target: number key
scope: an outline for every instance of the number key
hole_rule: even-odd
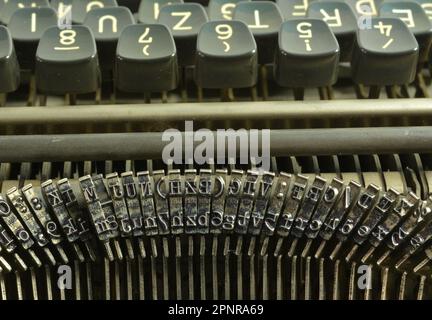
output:
[[[115,79],[116,85],[119,90],[127,92],[157,92],[168,91],[176,88],[178,81],[178,71],[176,50],[173,38],[168,29],[164,25],[154,24],[142,24],[127,26],[120,36],[117,49],[117,53]]]
[[[429,53],[432,41],[432,24],[421,6],[415,2],[405,2],[399,1],[397,2],[386,2],[381,5],[379,13],[381,17],[392,17],[401,19],[408,27],[415,37],[419,45],[419,64],[428,61]]]
[[[257,49],[255,41],[250,31],[242,21],[214,21],[206,23],[202,28],[198,36],[195,75],[195,80],[198,86],[205,88],[232,88],[251,87],[255,85],[257,81]]]
[[[394,18],[371,18],[371,28],[361,29],[357,32],[357,39],[351,64],[353,80],[357,83],[367,85],[383,86],[408,84],[414,80],[417,64],[419,47],[415,38],[408,28],[400,19]]]
[[[337,80],[337,70],[339,59],[339,47],[335,37],[325,22],[320,19],[292,19],[284,22],[281,28],[279,38],[279,50],[276,56],[275,71],[275,79],[281,86],[294,88],[321,87],[332,85]]]
[[[233,18],[234,11],[237,4],[244,1],[245,0],[210,0],[209,3],[208,8],[209,16],[210,20],[232,20]]]
[[[100,82],[100,74],[95,41],[91,32],[88,27],[82,26],[74,26],[70,29],[66,29],[62,30],[57,27],[51,27],[44,33],[40,41],[36,54],[36,80],[38,89],[43,93],[62,94],[71,93],[75,94],[95,92],[99,86]]]

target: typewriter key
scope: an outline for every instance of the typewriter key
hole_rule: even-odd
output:
[[[147,24],[145,25],[133,25],[125,28],[119,39],[117,50],[115,77],[115,82],[118,89],[127,92],[157,92],[173,90],[177,87],[179,77],[178,73],[177,52],[173,38],[169,31],[165,26],[156,24]],[[142,79],[153,79],[150,81],[142,81]]]
[[[234,88],[253,87],[257,81],[257,49],[255,41],[250,31],[244,23],[239,21],[212,21],[207,23],[202,27],[198,36],[197,47],[196,64],[194,78],[198,86],[204,88]]]
[[[208,21],[208,17],[204,7],[196,3],[180,3],[167,5],[161,8],[158,19],[158,24],[163,24],[170,30],[175,42],[177,50],[178,61],[180,66],[187,66],[195,64],[195,55],[197,47],[197,38],[202,26]]]
[[[114,69],[117,45],[120,36],[125,27],[134,24],[134,19],[130,10],[124,7],[109,7],[107,8],[101,8],[92,10],[87,14],[83,24],[91,30],[94,36],[96,42],[99,62],[103,71],[110,72]],[[109,72],[108,75],[111,81],[112,76]]]
[[[44,33],[39,43],[36,55],[36,81],[38,89],[43,93],[62,94],[72,93],[77,94],[94,92],[99,88],[100,80],[100,74],[95,41],[91,32],[86,26],[72,26],[71,28],[62,30],[57,27],[51,27]]]
[[[25,69],[34,70],[36,52],[39,41],[46,30],[50,27],[57,25],[57,16],[55,11],[51,8],[44,8],[26,8],[18,10],[12,15],[8,28],[9,28],[13,39],[21,69]]]
[[[301,18],[306,17],[308,7],[313,0],[277,0],[276,3],[277,5],[280,9],[283,15],[285,21],[286,20],[296,18]]]
[[[357,28],[358,28],[357,19],[351,7],[347,3],[339,1],[316,1],[311,3],[308,8],[308,17],[313,18],[320,19],[326,23],[335,36],[340,48],[340,62],[350,62]]]
[[[419,45],[419,54],[418,63],[423,63],[429,61],[429,54],[432,42],[432,25],[427,15],[420,5],[415,2],[400,1],[396,2],[384,2],[381,6],[379,11],[380,17],[392,17],[401,19],[407,26],[414,35]]]
[[[356,45],[354,49],[351,63],[352,67],[352,75],[354,82],[361,84],[375,86],[402,85],[411,83],[414,79],[416,72],[419,51],[419,47],[417,41],[404,22],[396,18],[372,18],[371,22],[372,28],[362,29],[358,30]],[[375,99],[378,95],[372,97]]]
[[[0,13],[0,22],[5,25],[9,25],[11,18],[15,12],[23,8],[35,8],[48,7],[50,6],[48,0],[22,0],[18,1],[14,0],[16,1],[9,1],[5,2],[2,9]]]
[[[416,2],[420,4],[422,8],[425,12],[429,19],[432,20],[432,2],[429,0],[413,0]]]
[[[72,21],[76,24],[83,24],[85,20],[86,16],[90,11],[98,8],[117,7],[118,5],[116,0],[99,0],[95,1],[81,0],[72,0]]]
[[[239,0],[210,0],[208,6],[208,11],[210,20],[214,21],[219,20],[232,20],[233,18],[235,8],[237,4],[245,1]],[[244,0],[247,1],[251,1],[249,0]]]
[[[275,52],[276,52],[278,35],[280,27],[283,21],[282,15],[275,3],[267,1],[254,1],[250,2],[246,1],[247,2],[241,2],[235,7],[233,19],[241,21],[245,23],[251,31],[255,39],[258,50],[258,60],[259,64],[273,63]]]
[[[0,25],[0,94],[9,92],[14,91],[18,88],[20,81],[20,69],[12,40],[9,30],[5,27]]]
[[[344,2],[348,3],[352,8],[358,18],[360,18],[359,23],[359,25],[367,24],[369,19],[374,16],[378,16],[379,12],[379,7],[383,0],[345,0]]]
[[[138,22],[145,24],[152,24],[157,23],[159,17],[160,9],[164,6],[170,4],[183,3],[183,0],[145,0],[140,2],[139,6],[138,15]]]
[[[292,88],[303,88],[312,87],[316,88],[329,86],[335,83],[337,79],[337,69],[339,61],[339,45],[334,35],[326,23],[321,20],[315,19],[293,19],[283,23],[280,30],[279,39],[279,47],[275,62],[275,78],[279,85]]]

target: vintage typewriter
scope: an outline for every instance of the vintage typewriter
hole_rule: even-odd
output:
[[[212,0],[0,0],[0,300],[185,299],[432,299],[432,117],[431,86],[432,0],[402,1],[358,0],[331,1],[293,0],[260,1]]]

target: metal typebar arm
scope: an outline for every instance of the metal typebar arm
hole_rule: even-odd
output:
[[[16,135],[0,136],[0,162],[60,161],[107,160],[128,160],[161,159],[162,151],[168,142],[162,140],[162,132],[144,133],[75,134],[63,135]],[[429,153],[432,149],[432,127],[426,126],[424,127],[386,127],[323,129],[307,129],[271,130],[270,139],[270,155],[275,156],[341,155],[346,154],[379,154],[402,153]],[[236,143],[237,155],[239,150],[239,143]],[[261,141],[258,145],[260,149],[259,154],[261,156]]]

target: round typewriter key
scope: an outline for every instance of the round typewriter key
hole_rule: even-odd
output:
[[[98,89],[100,81],[100,74],[95,41],[91,32],[86,26],[74,26],[69,29],[60,29],[57,27],[51,27],[44,33],[40,41],[36,54],[36,80],[38,89],[44,93],[61,94],[72,93],[77,94],[94,92]]]
[[[5,25],[8,25],[13,14],[17,11],[24,8],[32,8],[49,7],[49,3],[48,0],[13,0],[9,1],[6,1],[1,9],[0,14],[0,22]]]
[[[337,79],[337,69],[339,61],[339,46],[335,37],[325,22],[317,19],[292,19],[283,23],[280,30],[279,39],[279,50],[276,56],[275,67],[275,78],[279,85],[286,87],[298,88],[315,87],[323,87],[333,85]]]
[[[234,19],[239,20],[245,23],[251,31],[257,44],[258,50],[258,58],[260,64],[272,63],[273,62],[277,44],[278,33],[283,20],[281,13],[277,6],[273,2],[265,1],[254,1],[250,2],[241,2],[234,8]]]
[[[177,53],[173,39],[168,29],[164,25],[152,24],[140,24],[126,27],[120,36],[117,49],[115,80],[117,88],[123,91],[130,92],[158,92],[172,90],[176,88],[178,81],[178,76]],[[149,81],[144,81],[141,79],[152,79]]]
[[[399,2],[386,2],[381,5],[379,12],[381,17],[389,17],[401,19],[407,26],[414,35],[419,45],[419,64],[428,61],[430,48],[432,43],[432,24],[428,17],[420,5],[415,2],[397,1]]]
[[[28,69],[33,70],[35,65],[35,57],[38,44],[40,39],[45,31],[50,27],[57,25],[57,15],[53,8],[25,8],[17,11],[12,15],[8,28],[10,29],[12,37],[13,38],[17,54],[21,69]]]
[[[158,19],[158,23],[163,24],[168,27],[172,34],[176,45],[179,65],[184,66],[193,65],[195,61],[196,43],[198,34],[203,24],[207,22],[208,20],[207,14],[203,6],[196,3],[187,3],[181,4],[173,4],[162,7]]]
[[[160,10],[163,6],[170,4],[183,3],[183,0],[142,0],[140,3],[138,13],[138,20],[140,23],[151,24],[155,23],[158,21]]]
[[[239,21],[212,21],[205,24],[202,28],[198,36],[195,75],[195,80],[198,86],[205,88],[234,88],[251,87],[255,85],[257,81],[257,49],[255,41],[250,31],[244,23]]]
[[[91,10],[86,16],[84,23],[85,26],[89,27],[93,34],[96,42],[99,60],[103,72],[112,70],[114,66],[118,40],[123,29],[129,25],[134,24],[134,19],[129,9],[124,7],[110,7],[106,8],[102,8]],[[110,78],[111,80],[111,75],[109,74]]]
[[[85,20],[87,13],[93,10],[98,8],[117,7],[118,5],[116,0],[72,0],[72,21],[76,24],[83,24]]]
[[[11,36],[9,30],[5,27],[0,25],[0,93],[5,93],[9,92],[14,91],[18,88],[20,81],[20,70],[14,48]]]
[[[211,0],[209,1],[208,10],[210,20],[232,20],[233,18],[235,8],[238,3],[243,2],[245,1],[243,0]]]
[[[311,18],[321,19],[327,24],[335,36],[340,47],[340,61],[344,62],[346,61],[350,61],[357,27],[357,19],[351,7],[346,3],[338,1],[319,1],[317,2],[313,2],[309,5],[308,12],[308,17]]]
[[[418,60],[419,48],[417,41],[404,22],[396,18],[372,18],[371,23],[371,28],[363,29],[358,29],[356,45],[353,52],[352,63],[352,75],[354,82],[361,84],[368,85],[382,86],[387,85],[401,85],[411,83],[414,79]]]

